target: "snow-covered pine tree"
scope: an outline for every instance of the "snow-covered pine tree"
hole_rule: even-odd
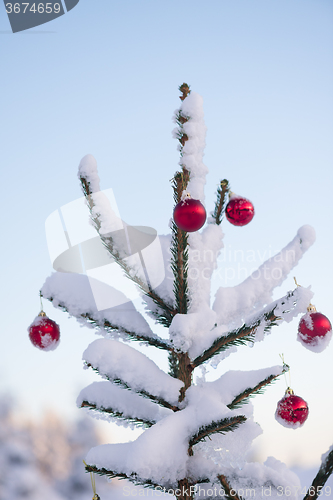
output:
[[[232,288],[219,288],[211,305],[211,280],[221,248],[223,236],[221,225],[229,189],[228,180],[221,180],[214,208],[203,231],[187,233],[171,223],[171,235],[159,238],[163,256],[165,279],[155,287],[160,259],[157,246],[151,246],[147,259],[134,255],[135,237],[131,239],[131,227],[124,224],[119,230],[119,219],[100,190],[96,161],[90,154],[81,159],[79,176],[92,220],[102,244],[98,251],[108,253],[108,262],[117,262],[127,277],[140,289],[148,314],[169,332],[164,337],[153,332],[148,323],[129,300],[123,299],[125,304],[103,309],[96,307],[91,285],[98,286],[97,282],[84,275],[57,272],[48,278],[42,289],[42,295],[86,325],[95,327],[104,338],[93,341],[83,354],[86,367],[94,370],[106,380],[94,383],[82,390],[78,398],[78,406],[90,409],[92,413],[140,425],[146,429],[134,442],[102,445],[91,449],[86,458],[87,470],[110,477],[125,478],[137,484],[163,489],[181,499],[190,500],[196,496],[217,497],[236,500],[265,497],[269,488],[269,499],[287,498],[296,500],[299,496],[299,478],[278,461],[270,457],[264,464],[247,462],[245,457],[253,439],[260,433],[259,426],[253,420],[249,398],[259,393],[287,369],[286,365],[250,371],[229,371],[213,382],[193,383],[193,370],[213,360],[215,365],[237,350],[237,345],[247,345],[264,339],[272,327],[290,321],[300,313],[305,313],[313,293],[307,288],[298,287],[273,302],[272,292],[286,277],[315,239],[314,230],[307,225],[299,229],[294,239],[276,256],[267,261],[242,283]],[[207,169],[203,162],[206,129],[203,120],[202,98],[184,84],[180,87],[182,104],[174,117],[178,127],[174,133],[180,144],[180,169],[173,177],[174,200],[177,205],[188,192],[193,199],[204,201],[204,188]],[[166,374],[150,359],[134,348],[134,341],[168,352],[170,371]],[[314,499],[332,471],[333,450],[328,450],[311,494]],[[130,239],[133,248],[127,247]]]

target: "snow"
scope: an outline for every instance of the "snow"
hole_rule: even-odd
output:
[[[213,388],[192,386],[187,392],[187,406],[182,410],[162,419],[142,434],[132,443],[104,445],[91,449],[86,458],[87,463],[114,471],[123,472],[128,475],[135,473],[142,481],[150,479],[157,484],[175,486],[179,480],[186,476],[186,469],[188,458],[188,441],[191,436],[195,435],[199,428],[221,419],[244,413],[229,410],[218,398],[216,392]]]
[[[223,234],[221,225],[212,224],[208,224],[201,233],[198,232],[190,233],[188,238],[189,242],[188,283],[190,302],[190,312],[196,312],[201,310],[204,305],[210,307],[211,281],[212,274],[217,267],[217,261],[220,251],[223,247]]]
[[[78,176],[86,179],[89,183],[91,192],[96,192],[100,190],[99,177],[97,171],[97,164],[96,160],[93,155],[87,153],[81,160],[78,171]]]
[[[198,476],[201,467],[200,463],[203,457],[210,461],[210,465],[205,474],[212,479],[222,470],[226,467],[241,468],[245,466],[247,453],[251,450],[252,441],[262,433],[260,426],[250,418],[245,422],[234,432],[229,432],[224,435],[220,434],[214,434],[206,442],[198,444],[195,449],[195,465],[191,464],[192,471]],[[214,467],[211,462],[212,462],[218,467]]]
[[[272,301],[272,293],[275,288],[281,285],[291,270],[295,267],[306,251],[315,242],[315,233],[313,228],[308,225],[304,225],[298,230],[297,234],[293,240],[277,254],[266,261],[253,273],[245,280],[240,284],[234,287],[220,287],[216,293],[213,308],[218,314],[218,319],[220,324],[226,324],[239,321],[246,315],[254,310],[260,310],[262,306]]]
[[[120,342],[106,339],[98,339],[89,345],[83,354],[83,359],[94,368],[98,370],[100,374],[105,376],[111,380],[115,380],[119,379],[126,384],[133,390],[138,391],[144,391],[158,398],[161,398],[173,405],[177,403],[180,389],[184,385],[181,381],[170,376],[164,372],[151,360],[146,356],[133,348]]]
[[[254,462],[246,463],[242,468],[232,467],[223,467],[223,473],[227,478],[229,485],[243,498],[257,498],[261,499],[268,498],[275,500],[282,498],[284,499],[299,500],[300,484],[298,476],[287,468],[283,463],[270,456],[264,464]],[[225,492],[222,485],[216,478],[212,478],[211,483],[207,484],[200,484],[196,486],[197,490],[196,498],[211,498],[209,497],[225,498]],[[204,478],[207,471],[207,460],[201,459],[199,462]],[[216,475],[221,474],[221,470],[216,469]],[[193,464],[195,461],[195,457],[193,457]]]
[[[230,404],[233,399],[239,394],[250,388],[257,386],[261,382],[272,375],[277,377],[283,373],[283,367],[277,365],[269,368],[247,371],[233,370],[229,371],[213,382],[206,382],[207,385],[212,387],[219,392],[220,396],[225,404]]]
[[[204,312],[197,313],[179,314],[175,315],[169,328],[170,340],[175,348],[184,352],[189,352],[190,357],[193,358],[202,352],[201,345],[210,345],[209,336],[209,331],[213,328],[216,321],[216,314],[207,307]]]
[[[330,453],[333,452],[333,446],[332,444],[326,453],[325,451],[324,455],[323,453],[321,457],[322,464],[325,464],[327,460]]]
[[[187,467],[198,478],[201,474],[202,461],[206,463],[206,474],[214,475],[216,471],[216,465],[230,465],[230,460],[234,467],[244,466],[245,462],[245,456],[244,451],[250,448],[251,441],[261,433],[259,426],[253,422],[252,413],[252,405],[248,404],[237,410],[230,410],[227,406],[235,397],[249,387],[253,387],[270,375],[278,375],[282,373],[282,367],[276,366],[271,368],[247,372],[237,371],[227,373],[214,382],[206,382],[197,387],[193,385],[187,390],[185,399],[182,404],[182,410],[171,414],[161,419],[153,426],[147,430],[133,443],[102,445],[91,450],[87,457],[87,463],[128,475],[134,474],[143,481],[150,479],[157,484],[168,485],[175,485],[177,481],[186,475]],[[237,415],[244,415],[248,418],[238,429],[225,435],[215,435],[205,444],[200,443],[194,447],[194,458],[188,456],[188,440],[197,433],[200,428],[209,425],[214,421],[232,417]],[[110,364],[115,364],[110,359]]]
[[[179,164],[183,166],[190,172],[190,180],[188,184],[187,189],[193,199],[199,199],[202,203],[204,200],[204,186],[206,182],[206,175],[209,171],[203,162],[203,157],[205,145],[206,127],[204,122],[203,101],[202,97],[192,90],[189,95],[182,102],[180,109],[182,115],[190,118],[187,122],[183,124],[183,131],[188,136],[188,140],[186,141],[182,151],[182,156]],[[176,133],[179,131],[176,128]],[[178,109],[176,113],[178,114]]]
[[[245,488],[255,488],[255,498],[269,498],[273,500],[277,500],[281,498],[288,498],[291,500],[297,500],[300,487],[300,482],[298,477],[281,462],[273,457],[269,457],[264,464],[253,463],[249,463],[240,471],[234,471],[235,487],[238,491]]]
[[[289,422],[285,420],[276,412],[275,414],[275,418],[278,423],[284,427],[287,428],[295,430],[299,428],[303,425],[299,422]]]
[[[311,314],[308,312],[300,319],[303,320],[305,322],[306,326],[309,330],[313,330],[313,322]]]
[[[116,386],[109,382],[102,381],[93,383],[81,391],[77,399],[77,406],[81,407],[82,402],[86,401],[94,405],[98,408],[106,409],[110,408],[115,412],[122,413],[121,425],[126,426],[126,418],[131,419],[136,418],[154,422],[158,421],[172,413],[172,410],[161,407],[148,399],[130,391],[126,391]],[[107,413],[102,414],[95,411],[88,411],[93,417],[107,419],[119,424],[119,418],[108,416]]]
[[[298,331],[297,337],[297,341],[298,341],[307,349],[311,351],[316,353],[320,353],[324,351],[328,346],[331,340],[332,336],[332,329],[325,334],[326,335],[321,337],[319,336],[313,337],[309,343],[309,338],[307,335],[303,335],[302,333]]]
[[[121,330],[125,330],[142,334],[152,338],[157,337],[153,333],[147,322],[139,312],[135,308],[132,302],[127,299],[121,292],[105,284],[84,275],[57,272],[48,277],[41,290],[44,298],[52,299],[54,307],[65,307],[70,315],[76,317],[83,325],[92,327],[89,320],[82,315],[87,315],[94,319],[101,328],[97,333],[117,338],[128,338],[123,332],[110,332],[102,329],[106,320],[108,322]],[[109,294],[112,293],[122,300],[121,305],[100,311],[96,307],[94,295],[92,291],[92,286],[100,291],[101,295],[105,292]]]
[[[116,211],[112,209],[111,205],[107,196],[103,191],[99,191],[93,193],[90,197],[93,203],[92,216],[98,218],[100,224],[100,228],[99,232],[103,235],[109,235],[109,233],[112,233],[112,238],[116,240],[116,243],[118,243],[117,248],[121,253],[121,251],[126,255],[128,254],[127,241],[122,238],[117,239],[117,231],[124,229],[124,223],[118,215]],[[120,233],[121,237],[123,235]]]
[[[177,349],[188,351],[189,355],[193,359],[200,355],[211,346],[214,341],[220,337],[225,336],[231,332],[227,325],[217,325],[218,317],[217,313],[207,307],[198,313],[190,313],[186,315],[179,314],[175,315],[169,329],[171,342]],[[285,296],[269,304],[259,312],[255,312],[245,318],[244,322],[238,323],[238,328],[244,324],[250,326],[258,323],[253,342],[258,342],[263,340],[265,335],[265,328],[269,324],[264,318],[264,314],[274,310],[274,314],[280,318],[275,322],[280,325],[283,321],[290,322],[298,315],[305,312],[313,294],[309,288],[297,287],[294,291],[290,292]],[[225,354],[218,359],[222,359],[228,354]],[[213,361],[217,364],[217,358]]]
[[[164,277],[162,282],[158,286],[154,287],[156,292],[165,302],[174,306],[175,304],[175,299],[173,291],[173,274],[171,268],[171,253],[170,249],[171,243],[171,235],[169,234],[167,235],[159,235],[159,241],[162,254],[161,260],[161,264],[164,268]],[[153,255],[148,259],[152,261],[154,260]]]

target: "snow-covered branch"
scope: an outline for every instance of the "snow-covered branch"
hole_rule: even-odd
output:
[[[242,423],[246,421],[246,417],[242,415],[238,415],[238,416],[226,418],[216,421],[211,422],[210,424],[199,428],[198,432],[191,437],[189,441],[189,445],[190,449],[195,445],[201,441],[203,441],[211,435],[216,433],[223,434],[227,432],[233,431]],[[192,452],[189,453],[192,454]]]
[[[187,283],[188,277],[188,233],[178,228],[173,221],[171,226],[172,232],[172,237],[170,250],[171,254],[171,269],[173,273],[174,280],[173,281],[174,285],[173,288],[176,304],[176,308],[179,313],[186,314],[189,300],[188,297],[188,287]],[[176,204],[180,201],[184,188],[185,190],[189,179],[188,171],[184,169],[184,172],[177,172],[174,177],[173,182],[174,200]]]
[[[126,474],[121,472],[113,471],[103,468],[99,468],[95,466],[91,465],[86,465],[85,468],[87,472],[91,472],[102,476],[106,476],[111,479],[116,478],[122,479],[126,479],[136,485],[142,485],[149,488],[149,487],[154,488],[161,487],[161,484],[155,483],[148,479],[146,480],[142,480],[134,473],[130,474]]]
[[[131,256],[131,251],[126,231],[127,225],[115,214],[103,192],[99,191],[99,181],[96,161],[92,155],[86,155],[81,161],[78,174],[90,213],[92,222],[103,244],[114,260],[124,272],[127,278],[136,284],[141,292],[150,297],[160,310],[160,322],[166,326],[170,324],[176,312],[171,305],[161,298],[151,284],[149,277],[142,266],[138,266],[136,261]],[[119,232],[119,226],[125,230]]]
[[[217,225],[221,225],[222,219],[224,213],[226,202],[227,194],[229,190],[229,184],[228,180],[224,179],[224,180],[220,181],[220,184],[217,190],[217,199],[215,205],[214,212],[210,215],[212,215],[212,218]]]
[[[42,296],[51,301],[53,305],[67,312],[81,323],[91,327],[99,327],[99,333],[118,339],[140,341],[164,350],[173,351],[173,348],[169,342],[154,334],[146,320],[136,309],[133,303],[120,292],[88,276],[77,274],[57,272],[48,277],[41,290]],[[97,292],[105,295],[115,293],[123,301],[122,305],[117,306],[99,311],[96,306],[94,296]]]
[[[177,410],[179,392],[184,384],[180,381],[170,376],[164,372],[151,360],[148,357],[129,346],[119,342],[106,339],[99,339],[90,344],[83,354],[86,366],[91,367],[108,380],[140,394],[165,407],[173,410]]]
[[[243,497],[238,495],[236,490],[230,486],[229,481],[225,475],[218,475],[217,477],[221,484],[225,492],[225,498],[228,500],[243,500]]]
[[[289,273],[297,264],[307,250],[315,242],[315,231],[311,226],[305,225],[300,228],[292,241],[276,255],[272,257],[265,262],[242,283],[234,287],[219,288],[216,294],[213,309],[217,314],[219,324],[226,324],[239,321],[254,310],[259,310],[266,304],[272,302],[272,293],[275,288],[281,285]]]
[[[251,388],[251,387],[243,391],[235,397],[233,401],[226,406],[230,409],[236,409],[247,403],[248,403],[250,397],[258,394],[262,394],[265,387],[273,382],[276,378],[280,376],[280,374],[274,374],[266,378],[255,386]],[[283,374],[289,367],[282,371]]]
[[[203,162],[203,157],[205,145],[206,127],[204,122],[203,101],[202,96],[192,91],[183,98],[181,97],[182,103],[180,109],[176,111],[175,120],[179,127],[174,132],[174,137],[178,138],[181,144],[180,149],[181,154],[180,165],[190,173],[190,180],[188,184],[187,189],[192,198],[204,201],[204,186],[206,182],[206,175],[209,171]]]
[[[264,325],[265,332],[274,325],[279,318],[274,313],[274,309],[268,313],[265,313],[262,317],[255,322],[250,324],[245,324],[240,328],[228,333],[228,334],[218,338],[214,341],[210,348],[206,350],[199,356],[192,361],[192,365],[194,368],[198,366],[232,346],[245,345],[250,342],[252,342],[255,335],[260,326]]]
[[[232,346],[247,344],[249,342],[255,342],[263,340],[265,334],[269,332],[272,326],[280,324],[284,321],[289,322],[300,313],[305,312],[313,295],[309,288],[297,287],[295,290],[290,292],[285,296],[275,301],[264,308],[258,318],[258,313],[253,314],[247,318],[243,325],[239,328],[225,333],[214,340],[210,347],[192,361],[192,366],[196,367]],[[218,331],[225,328],[216,326],[216,328],[211,330],[210,335],[214,335],[214,331]]]
[[[318,472],[307,492],[303,500],[311,500],[316,499],[323,494],[322,489],[328,479],[333,472],[333,446],[331,446],[327,453],[322,456],[322,463]]]
[[[89,409],[94,411],[94,416],[98,418],[105,418],[108,420],[125,421],[136,424],[150,427],[158,421],[172,413],[172,410],[167,409],[160,406],[132,391],[125,391],[109,382],[94,382],[81,391],[77,399],[77,406]]]

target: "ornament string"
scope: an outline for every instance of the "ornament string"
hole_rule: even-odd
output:
[[[285,363],[284,356],[283,352],[282,354],[279,355],[283,363],[283,369],[284,377],[287,388],[290,388],[291,386],[291,372],[290,367],[289,365]],[[286,372],[289,372],[289,385],[288,387]]]
[[[46,317],[46,313],[43,310],[42,295],[41,290],[39,294],[40,296],[40,298],[41,310],[38,316],[45,317]]]
[[[93,494],[92,500],[100,500],[100,498],[98,494],[96,492],[96,488],[95,477],[93,472],[90,472],[91,484],[92,484]],[[87,465],[85,461],[83,460],[84,465],[87,467]]]
[[[308,307],[307,308],[307,312],[309,313],[313,312],[317,312],[316,307],[310,302]],[[296,277],[294,277],[295,285],[296,283],[297,287],[301,287],[302,286],[297,283]]]

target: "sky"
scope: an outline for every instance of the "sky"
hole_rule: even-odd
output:
[[[95,155],[103,189],[112,189],[122,218],[130,224],[150,226],[166,235],[174,204],[170,181],[178,167],[179,155],[173,135],[173,111],[180,105],[178,87],[184,81],[203,97],[207,132],[204,162],[210,168],[206,188],[206,209],[213,210],[218,180],[229,178],[232,190],[252,200],[257,214],[248,226],[241,228],[223,222],[225,250],[214,286],[232,286],[242,281],[252,270],[287,244],[304,223],[314,226],[318,240],[275,294],[277,298],[294,288],[293,274],[302,286],[312,286],[316,308],[332,320],[332,269],[333,107],[333,3],[329,0],[193,0],[180,2],[81,0],[74,9],[50,23],[13,35],[4,6],[0,4],[1,98],[1,163],[3,231],[1,250],[2,361],[0,367],[0,392],[16,396],[23,418],[37,418],[47,408],[53,408],[69,419],[79,417],[75,397],[95,376],[82,369],[82,352],[95,337],[92,331],[77,325],[76,321],[44,302],[45,312],[61,326],[61,342],[57,350],[46,354],[32,347],[26,330],[40,310],[39,290],[52,269],[45,233],[45,222],[51,213],[82,196],[76,172],[81,158],[88,153]],[[321,354],[312,353],[296,342],[297,320],[275,329],[267,339],[252,349],[242,348],[208,375],[212,379],[229,369],[254,369],[279,364],[281,352],[290,366],[293,391],[309,402],[310,414],[305,426],[296,431],[283,428],[274,419],[275,408],[286,387],[283,377],[254,401],[255,415],[264,432],[255,442],[255,454],[260,460],[272,455],[290,465],[313,466],[320,463],[320,456],[333,444],[332,355],[333,343]],[[114,441],[128,439],[129,434],[110,424],[110,436]],[[143,350],[166,369],[165,357]]]

